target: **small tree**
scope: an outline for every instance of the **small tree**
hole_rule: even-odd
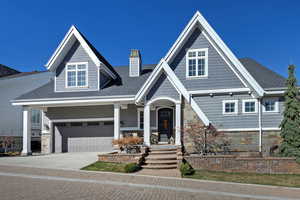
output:
[[[295,66],[291,64],[288,68],[287,90],[286,90],[284,95],[285,99],[285,109],[283,113],[283,119],[280,125],[281,131],[281,137],[283,138],[283,142],[280,146],[280,154],[283,156],[293,157],[297,157],[297,161],[300,162],[300,104],[297,98],[298,94],[299,96],[299,91],[297,87],[297,81],[295,75]]]

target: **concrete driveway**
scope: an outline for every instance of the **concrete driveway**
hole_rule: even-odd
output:
[[[83,152],[81,153],[63,153],[44,155],[27,156],[23,157],[19,156],[20,157],[0,157],[0,165],[20,166],[29,167],[47,168],[52,169],[69,169],[76,170],[88,165],[96,161],[97,161],[97,155],[100,153],[94,152]]]

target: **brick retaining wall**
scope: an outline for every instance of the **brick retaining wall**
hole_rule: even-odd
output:
[[[295,158],[272,157],[256,158],[238,157],[229,155],[217,156],[204,156],[206,157],[195,155],[185,156],[184,155],[184,159],[189,163],[190,163],[193,168],[198,169],[210,170],[214,171],[237,172],[265,173],[276,174],[300,174],[300,164],[296,163]]]
[[[136,154],[126,154],[112,153],[110,154],[99,154],[98,157],[98,161],[108,162],[121,163],[135,163],[139,162],[139,161],[142,157],[142,153]]]

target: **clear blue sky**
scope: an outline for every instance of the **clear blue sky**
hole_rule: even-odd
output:
[[[136,48],[141,50],[143,58],[143,63],[148,64],[157,63],[166,53],[194,13],[199,10],[238,58],[245,57],[252,57],[282,75],[286,75],[287,65],[292,63],[300,66],[300,1],[296,0],[283,1],[271,0],[267,1],[261,0],[242,1],[226,0],[205,1],[201,0],[190,1],[174,0],[167,1],[157,0],[144,1],[138,0],[82,1],[72,0],[11,1],[1,0],[0,5],[1,10],[0,15],[0,63],[7,65],[22,71],[45,70],[44,66],[47,61],[71,25],[75,24],[88,39],[112,65],[124,65],[128,63],[128,56],[130,48]],[[300,75],[300,69],[296,74]]]

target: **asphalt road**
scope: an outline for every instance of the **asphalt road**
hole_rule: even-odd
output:
[[[82,199],[120,200],[151,199],[183,199],[228,200],[246,199],[273,200],[291,200],[300,199],[300,189],[240,184],[225,183],[206,181],[196,181],[174,178],[164,178],[144,176],[123,175],[111,173],[105,173],[83,172],[75,170],[60,170],[10,166],[0,166],[0,199],[3,200],[40,200],[73,199],[71,200]]]

